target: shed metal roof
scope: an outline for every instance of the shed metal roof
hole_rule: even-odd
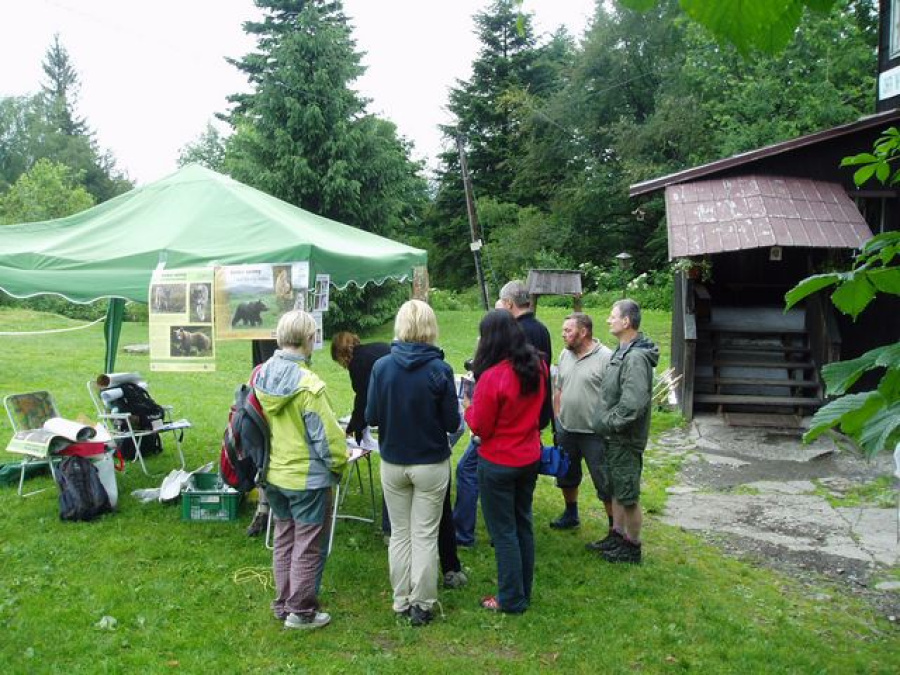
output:
[[[670,259],[729,251],[775,246],[821,247],[826,248],[860,248],[872,235],[862,215],[841,185],[814,180],[771,176],[749,175],[740,177],[709,180],[667,186],[665,192]]]

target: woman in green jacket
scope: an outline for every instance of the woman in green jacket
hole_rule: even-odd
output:
[[[254,384],[255,392],[264,410],[271,429],[271,446],[265,492],[274,516],[275,529],[273,562],[276,597],[272,604],[273,613],[288,628],[311,629],[328,625],[331,615],[320,611],[317,597],[327,553],[333,486],[338,482],[347,462],[345,434],[339,425],[325,392],[325,383],[307,367],[316,331],[315,319],[304,311],[289,311],[281,317],[275,332],[279,348],[261,368]]]

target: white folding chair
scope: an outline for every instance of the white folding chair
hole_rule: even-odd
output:
[[[157,435],[162,439],[162,434],[168,431],[172,434],[181,463],[180,469],[184,470],[186,465],[182,447],[182,436],[185,430],[193,425],[186,419],[172,420],[172,406],[162,405],[165,414],[162,421],[152,429],[135,429],[130,412],[117,412],[116,401],[123,395],[117,386],[125,382],[130,382],[147,389],[147,384],[139,373],[117,373],[100,376],[97,380],[88,380],[87,389],[97,414],[98,420],[105,425],[115,441],[130,439],[135,449],[135,457],[133,461],[139,461],[144,474],[149,475],[141,449],[142,440],[150,436]]]
[[[51,394],[46,391],[36,391],[19,394],[11,394],[4,397],[3,404],[12,427],[13,434],[41,429],[44,423],[51,418],[60,417],[56,404]],[[18,488],[18,496],[26,497],[43,492],[46,488],[23,494],[23,487],[27,466],[45,464],[49,466],[51,474],[55,481],[54,458],[48,446],[40,447],[36,445],[22,449],[9,449],[9,451],[22,455],[20,478]]]

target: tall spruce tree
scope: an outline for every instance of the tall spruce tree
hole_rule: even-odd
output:
[[[229,61],[247,76],[254,91],[229,97],[234,106],[226,118],[237,130],[230,143],[228,165],[236,179],[248,182],[273,195],[321,215],[348,222],[360,195],[360,182],[352,172],[362,133],[356,121],[364,113],[365,101],[349,86],[364,72],[341,2],[322,0],[257,0],[256,4],[265,12],[264,20],[244,23],[245,31],[257,38],[257,51]]]
[[[235,128],[226,145],[225,168],[235,178],[317,214],[373,232],[406,240],[417,230],[421,210],[427,199],[427,186],[417,165],[409,159],[409,145],[398,137],[394,124],[365,113],[367,101],[350,87],[364,70],[341,2],[334,0],[256,0],[256,5],[264,11],[263,20],[244,23],[245,30],[257,39],[256,51],[229,61],[247,76],[253,90],[229,97],[232,109],[221,117]],[[327,314],[328,327],[362,328],[384,320],[396,307],[383,299],[390,289],[368,288],[363,292],[354,291],[335,296],[339,305]]]
[[[534,111],[560,84],[559,68],[568,56],[564,41],[541,46],[534,35],[531,14],[521,13],[517,0],[494,0],[487,9],[474,17],[480,48],[469,80],[459,82],[451,91],[448,107],[455,118],[454,123],[443,128],[444,135],[453,142],[453,149],[441,155],[437,179],[437,195],[426,219],[429,243],[429,267],[437,284],[460,288],[475,283],[474,266],[469,250],[465,200],[455,139],[463,136],[475,197],[498,203],[545,206],[545,194],[541,185],[516,179],[526,154],[531,130],[527,124]],[[485,261],[490,264],[489,251]]]
[[[531,15],[521,13],[515,0],[494,0],[487,10],[475,15],[475,25],[480,44],[479,53],[472,66],[472,77],[451,90],[448,108],[455,118],[455,125],[445,131],[449,134],[462,134],[466,139],[469,169],[480,196],[508,200],[515,175],[512,159],[522,151],[522,140],[516,106],[518,96],[523,92],[540,97],[548,85],[544,71],[537,67],[541,56],[533,32]],[[442,157],[448,168],[458,166],[454,152]]]
[[[68,52],[60,42],[59,34],[55,34],[52,43],[47,50],[42,66],[46,79],[41,85],[41,90],[48,107],[49,121],[64,134],[70,136],[87,135],[87,126],[83,118],[78,117],[76,106],[80,91],[80,80],[77,72],[71,62]]]
[[[112,154],[99,148],[92,131],[85,120],[78,115],[77,108],[80,85],[80,79],[67,51],[60,41],[59,35],[55,35],[53,41],[46,51],[42,66],[46,79],[41,84],[41,94],[32,101],[38,108],[39,123],[34,126],[32,133],[36,135],[38,144],[33,161],[43,157],[70,167],[97,202],[102,202],[129,189],[132,185],[118,170]]]

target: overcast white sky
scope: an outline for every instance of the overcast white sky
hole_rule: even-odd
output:
[[[237,70],[224,61],[224,56],[239,57],[253,48],[253,42],[242,32],[241,23],[257,15],[251,0],[1,0],[0,11],[0,97],[36,92],[43,77],[41,62],[55,32],[59,35],[81,77],[80,113],[87,118],[102,147],[113,151],[119,166],[140,184],[153,181],[175,171],[179,148],[196,138],[216,112],[226,111],[226,96],[247,87]],[[437,125],[449,121],[445,108],[448,90],[458,78],[467,79],[478,47],[471,16],[489,5],[489,0],[345,0],[344,5],[368,70],[357,86],[371,100],[370,111],[395,121],[401,134],[416,143],[416,157],[432,160],[441,147]],[[538,33],[549,33],[564,24],[577,39],[581,37],[593,12],[595,0],[524,0],[524,10],[534,14]]]

